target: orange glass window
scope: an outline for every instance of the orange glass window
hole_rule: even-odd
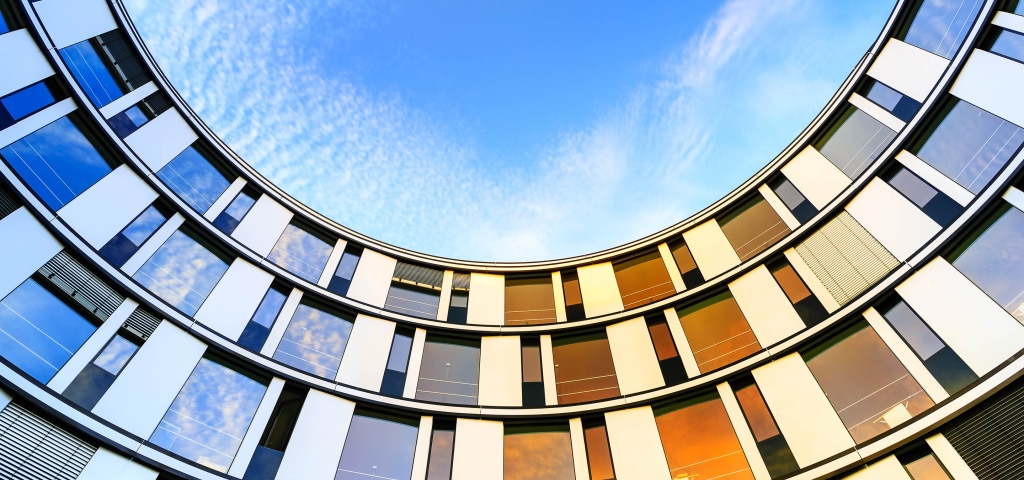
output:
[[[660,409],[655,412],[657,427],[673,479],[708,479],[724,477],[733,480],[754,478],[750,470],[738,439],[720,398],[707,396],[699,399]]]
[[[686,244],[680,243],[672,248],[672,254],[677,266],[679,269],[681,274],[685,274],[692,271],[697,270],[697,266]]]
[[[738,209],[718,221],[723,232],[741,260],[744,261],[759,253],[775,243],[791,231],[775,211],[762,196],[758,195]]]
[[[664,263],[659,253],[656,251],[628,260],[613,265],[618,288],[625,308],[628,309],[648,304],[674,294],[675,290]]]
[[[680,322],[698,365],[700,371],[704,373],[722,367],[760,351],[760,345],[730,292],[724,292],[697,304],[677,310]]]
[[[913,480],[951,480],[948,474],[932,453],[919,459],[904,465]]]
[[[526,325],[552,323],[556,322],[554,296],[551,277],[542,277],[538,278],[505,279],[505,325]]]
[[[930,398],[878,335],[866,322],[861,322],[805,355],[807,365],[856,442],[861,443],[889,430],[934,405]]]
[[[619,396],[619,391],[607,336],[603,333],[557,340],[553,344],[553,357],[555,365],[556,390],[559,404],[569,404],[604,399]]]
[[[776,280],[791,302],[795,304],[812,295],[802,280],[791,266],[787,262],[783,267],[771,272]]]
[[[537,428],[522,427],[518,428],[506,428],[504,439],[504,479],[509,480],[547,479],[558,480],[575,480],[575,475],[570,437],[567,426],[564,430],[546,431]]]
[[[656,352],[659,361],[678,357],[678,353],[669,329],[667,323],[660,323],[649,326],[649,330]]]
[[[780,434],[772,416],[755,383],[736,391],[735,395],[747,421],[758,443],[776,436]]]
[[[606,428],[603,424],[595,427],[587,428],[584,432],[590,475],[592,480],[614,480],[614,472]]]
[[[523,346],[521,349],[522,358],[523,382],[542,382],[542,371],[540,347],[536,346]]]

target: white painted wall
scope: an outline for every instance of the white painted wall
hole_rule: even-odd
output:
[[[472,272],[470,280],[470,288],[467,313],[467,323],[479,325],[504,325],[504,276]]]
[[[610,325],[606,329],[620,393],[626,395],[665,386],[656,353],[644,318],[640,317]]]
[[[503,480],[503,446],[504,428],[502,422],[459,418],[456,422],[456,431],[451,480]]]
[[[0,51],[4,52],[5,59],[0,66],[0,97],[21,89],[29,85],[42,80],[54,74],[52,67],[35,42],[28,29],[20,29],[0,35]]]
[[[567,317],[565,303],[563,286],[560,272],[556,271],[552,273],[552,283],[555,306],[556,322],[567,322]]]
[[[437,321],[447,321],[451,298],[451,294],[453,286],[454,272],[450,270],[443,271],[442,284],[437,315]]]
[[[590,480],[585,439],[585,435],[581,419],[579,418],[573,418],[569,420],[571,445],[572,449],[575,476],[577,480]]]
[[[134,462],[101,446],[95,453],[76,480],[156,480],[159,472],[151,469],[138,462]]]
[[[336,240],[335,245],[330,254],[327,262],[316,285],[326,288],[329,284],[336,271],[348,242],[340,238]]]
[[[709,280],[740,264],[740,260],[715,219],[711,219],[683,233],[685,241],[704,278]]]
[[[273,248],[293,217],[292,212],[274,200],[268,194],[264,194],[260,197],[231,234],[233,238],[240,242],[261,257],[266,257]]]
[[[333,480],[335,476],[356,403],[315,390],[310,390],[305,400],[276,477],[282,479],[323,480]]]
[[[254,415],[231,464],[228,474],[239,479],[244,475],[266,427],[271,418],[273,411],[285,385],[285,380],[275,377],[271,381]]]
[[[21,207],[0,221],[0,252],[2,256],[0,272],[0,299],[5,297],[22,283],[35,271],[63,249],[62,245],[35,218],[25,207]]]
[[[99,249],[131,222],[157,198],[158,194],[126,165],[122,164],[109,173],[88,189],[56,212],[73,230],[95,249]]]
[[[359,261],[347,294],[349,298],[382,308],[385,303],[393,274],[398,261],[369,249],[364,249]]]
[[[379,391],[381,386],[396,326],[396,323],[360,314],[356,318],[352,332],[341,362],[336,380],[348,385],[373,391]]]
[[[522,406],[522,366],[520,336],[486,336],[481,338],[479,389],[479,404],[487,406]]]
[[[810,203],[820,210],[839,194],[852,181],[839,169],[812,146],[807,146],[780,169],[786,177],[805,197]]]
[[[45,30],[52,40],[55,48],[61,49],[117,28],[117,24],[106,2],[102,0],[43,0],[33,4],[35,11]]]
[[[901,150],[896,156],[896,159],[907,168],[932,186],[943,192],[962,206],[966,206],[970,201],[974,199],[974,194],[960,185],[919,158],[905,150]]]
[[[680,292],[684,291],[686,287],[670,250],[666,242],[658,245],[658,250],[664,264],[668,272],[675,291]]]
[[[137,352],[93,409],[93,413],[139,437],[148,438],[156,427],[203,355],[207,346],[197,339],[168,321],[163,321]]]
[[[247,324],[252,317],[273,281],[274,276],[238,256],[232,263],[195,315],[194,319],[232,340],[237,340]]]
[[[1024,64],[981,50],[974,50],[956,80],[951,90],[952,94],[974,105],[1020,126],[1024,124],[1024,99],[1019,93],[1020,86],[1024,80]]]
[[[728,286],[743,314],[761,345],[768,347],[802,330],[805,325],[786,295],[765,265],[760,265],[732,282]]]
[[[153,172],[157,172],[172,160],[186,148],[199,138],[177,110],[172,108],[166,111],[144,125],[123,140]]]
[[[919,102],[923,102],[941,77],[949,62],[944,58],[903,42],[896,39],[889,39],[886,45],[876,58],[867,74],[899,92],[912,98]]]
[[[604,414],[616,479],[621,480],[667,480],[671,478],[654,415],[650,405],[636,408],[608,412]]]
[[[868,184],[845,208],[862,226],[899,260],[904,261],[941,230],[940,226],[886,182],[878,178],[874,178]]]
[[[905,126],[905,122],[896,117],[891,113],[873,102],[863,97],[857,93],[853,93],[848,102],[894,131],[899,132]]]
[[[150,81],[103,106],[99,110],[104,119],[108,119],[128,109],[152,94],[158,91],[158,88],[154,82]]]
[[[417,328],[414,334],[413,341],[410,353],[410,358],[406,376],[406,381],[403,393],[403,398],[415,398],[416,389],[421,366],[423,353],[425,344],[426,330],[421,328]]]
[[[584,307],[586,317],[593,317],[623,311],[624,307],[620,293],[618,289],[613,267],[610,261],[577,268]]]
[[[551,335],[540,335],[540,343],[542,370],[545,400],[545,404],[549,406],[558,404],[557,389],[555,374],[555,369],[553,355],[553,345]]]
[[[293,288],[277,316],[266,341],[260,352],[263,356],[272,357],[276,350],[303,296],[303,291],[298,288]]]

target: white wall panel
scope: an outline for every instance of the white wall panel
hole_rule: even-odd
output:
[[[298,288],[293,288],[289,294],[276,319],[260,352],[263,356],[272,357],[285,333],[292,317],[301,301],[304,292]]]
[[[478,325],[504,325],[504,291],[505,287],[503,275],[487,274],[472,272],[470,280],[470,288],[467,313],[467,323]]]
[[[414,455],[411,476],[411,480],[424,480],[426,478],[433,424],[433,417],[429,416],[421,416],[417,434],[417,440]]]
[[[734,430],[755,480],[771,480],[771,476],[768,471],[765,462],[758,449],[756,441],[731,386],[727,381],[715,385]]]
[[[895,156],[898,161],[914,173],[932,186],[943,192],[962,206],[966,206],[970,201],[974,199],[974,194],[960,185],[919,158],[905,150],[902,150]]]
[[[327,288],[336,271],[348,242],[342,238],[337,239],[326,264],[317,283],[321,287]]]
[[[351,335],[344,352],[336,380],[348,385],[373,391],[379,391],[381,386],[396,326],[393,322],[358,314]]]
[[[978,480],[977,476],[970,468],[941,432],[926,438],[926,442],[940,462],[950,474],[954,480]]]
[[[576,480],[590,480],[585,439],[585,435],[581,419],[579,418],[573,418],[569,420],[570,436],[573,458],[575,476]]]
[[[798,353],[794,353],[752,371],[758,386],[781,431],[785,437],[799,466],[804,468],[855,446],[852,439],[822,390]]]
[[[131,460],[100,446],[77,478],[79,480],[156,480],[159,472],[151,469],[140,463]]]
[[[677,311],[673,308],[666,308],[663,312],[675,345],[682,361],[686,373],[689,378],[693,378],[701,374],[700,370],[681,325]]]
[[[504,428],[502,422],[458,418],[456,424],[456,429],[451,480],[503,480],[503,448]]]
[[[126,165],[122,164],[102,178],[98,182],[56,212],[73,230],[95,249],[99,249],[140,214],[157,198],[158,194]]]
[[[168,321],[163,321],[137,352],[93,409],[93,413],[137,436],[148,438],[164,415],[206,350],[205,344]]]
[[[479,389],[479,404],[487,406],[522,406],[522,366],[520,336],[486,336],[481,338]]]
[[[246,185],[247,181],[244,177],[238,176],[229,185],[215,200],[207,210],[203,213],[203,217],[212,222],[229,206],[231,202]]]
[[[820,301],[827,312],[832,313],[836,311],[840,308],[839,304],[820,280],[797,252],[792,247],[783,252],[786,258],[802,280],[815,297]]]
[[[802,330],[805,325],[786,295],[764,264],[759,266],[732,282],[728,286],[759,342],[763,346],[770,346]]]
[[[979,376],[984,375],[1024,347],[1024,328],[988,296],[944,259],[940,257],[933,260],[896,288],[897,292],[923,319],[948,346]]]
[[[898,40],[890,39],[876,58],[867,73],[874,78],[919,102],[923,102],[941,77],[949,62],[944,58]]]
[[[5,297],[40,267],[63,249],[62,245],[35,218],[26,207],[21,207],[0,221],[0,262],[3,266],[0,270],[0,299]]]
[[[878,178],[873,178],[868,185],[844,208],[895,257],[902,261],[907,259],[937,233],[941,230],[940,226],[886,182]]]
[[[665,386],[657,356],[644,318],[640,317],[610,325],[606,329],[619,388],[621,395],[627,395]]]
[[[194,319],[232,340],[237,340],[261,302],[273,280],[274,276],[238,256],[232,263],[194,316]]]
[[[625,309],[618,289],[613,267],[610,261],[577,268],[586,318],[618,312]]]
[[[403,398],[415,398],[415,394],[422,362],[422,358],[425,344],[426,330],[421,328],[417,328],[414,334],[409,363],[407,371],[405,387],[403,393]]]
[[[673,285],[673,287],[676,292],[680,292],[685,291],[686,287],[670,250],[667,243],[659,243],[658,248],[659,254],[667,270]]]
[[[715,219],[711,219],[683,233],[684,238],[694,259],[705,279],[711,279],[739,264],[740,260],[721,228]]]
[[[157,172],[195,141],[199,138],[178,111],[171,108],[145,124],[123,140],[153,172]]]
[[[20,29],[0,35],[0,51],[4,52],[5,60],[0,65],[0,97],[21,89],[29,85],[42,80],[54,74],[52,67],[35,42],[28,29]]]
[[[450,307],[451,295],[453,285],[454,273],[452,270],[445,270],[443,273],[441,291],[439,301],[437,316],[437,321],[447,321],[449,311]]]
[[[154,82],[150,81],[114,100],[99,109],[103,118],[108,119],[128,109],[152,94],[158,91],[158,88]]]
[[[911,478],[898,459],[894,455],[890,455],[844,478],[847,480],[912,480]]]
[[[959,75],[951,90],[952,94],[974,105],[1020,126],[1024,125],[1024,96],[1019,94],[1020,86],[1024,80],[1024,64],[981,50],[974,50]]]
[[[231,237],[237,240],[254,251],[257,255],[264,257],[270,253],[294,215],[292,212],[273,199],[270,195],[262,194],[233,231]]]
[[[310,390],[305,400],[279,468],[276,479],[331,480],[335,478],[339,462],[356,403],[316,390]]]
[[[807,146],[780,169],[786,177],[818,210],[823,208],[852,182],[845,174],[812,146]]]
[[[894,131],[899,132],[905,126],[905,122],[896,117],[891,113],[873,102],[863,97],[857,93],[853,93],[848,102]]]
[[[282,378],[274,377],[269,384],[244,436],[228,472],[230,476],[241,478],[244,474],[259,443],[266,426],[270,420],[277,402],[282,392],[285,382]]]
[[[121,326],[139,304],[128,297],[118,307],[105,322],[104,321],[50,380],[46,385],[55,392],[63,392],[77,376],[100,352],[117,332]]]
[[[1007,12],[1001,11],[996,13],[992,20],[991,24],[1019,32],[1024,32],[1024,16]]]
[[[562,280],[560,272],[556,271],[552,273],[552,283],[555,307],[556,322],[566,322],[567,318]]]
[[[758,192],[760,193],[788,227],[792,230],[798,228],[801,224],[777,194],[766,184],[759,185]]]
[[[397,264],[397,260],[368,249],[364,249],[359,261],[347,294],[349,298],[382,308],[385,303],[394,271]]]
[[[55,48],[61,49],[117,28],[117,24],[105,0],[43,0],[32,4],[47,33],[53,42]]]
[[[667,480],[671,478],[652,408],[648,406],[610,412],[604,414],[616,479],[621,480]]]
[[[556,380],[555,379],[555,369],[553,357],[553,347],[551,335],[540,335],[540,343],[542,370],[542,376],[544,388],[545,404],[550,406],[558,404]]]

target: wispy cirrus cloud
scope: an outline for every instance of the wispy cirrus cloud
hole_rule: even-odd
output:
[[[349,227],[388,242],[434,254],[481,260],[541,259],[585,253],[623,243],[675,223],[731,189],[772,157],[817,111],[859,57],[850,53],[867,47],[867,43],[822,55],[814,51],[831,36],[813,15],[831,7],[816,0],[732,0],[724,3],[689,39],[657,64],[657,79],[635,86],[610,108],[539,145],[524,146],[517,166],[498,165],[454,124],[427,111],[411,108],[398,93],[365,85],[354,77],[322,68],[322,60],[333,53],[329,45],[370,27],[389,10],[383,3],[333,1],[292,3],[221,0],[187,0],[180,2],[128,1],[129,11],[170,79],[195,109],[248,162],[295,197]],[[860,37],[870,38],[881,22],[857,26]],[[799,67],[819,60],[816,70]]]

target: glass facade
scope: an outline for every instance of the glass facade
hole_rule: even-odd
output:
[[[816,207],[787,179],[784,176],[780,175],[768,184],[772,190],[786,206],[794,216],[801,224],[806,222],[812,218],[818,211]]]
[[[721,399],[716,396],[709,395],[655,410],[655,420],[672,478],[687,479],[691,478],[706,479],[726,477],[732,479],[754,479]]]
[[[235,230],[241,221],[255,203],[259,195],[250,192],[246,192],[243,188],[243,191],[239,192],[223,212],[216,217],[213,223],[219,230],[229,235]]]
[[[815,145],[819,152],[852,179],[856,179],[870,164],[874,162],[895,136],[895,132],[863,111],[851,106],[844,113],[837,121]]]
[[[1020,322],[1024,320],[1024,278],[1019,273],[1024,265],[1024,244],[1020,243],[1024,235],[1024,212],[1005,204],[989,220],[947,257],[956,268]]]
[[[625,309],[629,309],[645,305],[670,296],[676,293],[664,262],[661,257],[659,252],[653,251],[634,258],[612,264],[619,292]]]
[[[998,35],[989,49],[992,52],[1010,58],[1019,62],[1024,62],[1024,35],[1010,30],[1002,30]]]
[[[418,420],[359,411],[352,417],[335,480],[398,479],[407,479],[411,477],[418,430]]]
[[[589,470],[591,480],[614,480],[615,476],[607,433],[606,426],[602,424],[585,427],[584,434]]]
[[[231,182],[202,154],[193,146],[189,146],[157,172],[157,176],[176,194],[194,209],[201,213],[206,212],[228,187]]]
[[[869,85],[863,93],[866,98],[891,113],[896,117],[905,122],[910,121],[920,108],[921,104],[910,97],[906,96],[884,84],[875,80],[870,80]]]
[[[330,279],[327,289],[330,291],[339,295],[345,296],[350,286],[357,266],[362,253],[362,248],[351,245],[347,245],[345,249],[333,276]]]
[[[436,319],[440,300],[440,290],[404,283],[399,281],[392,281],[387,295],[384,308],[387,310],[415,317],[430,319]]]
[[[0,98],[0,130],[7,128],[18,121],[55,103],[58,99],[45,81],[36,83],[9,94]]]
[[[543,407],[546,402],[543,381],[543,373],[540,342],[538,337],[525,337],[520,339],[521,350],[523,406],[528,407]]]
[[[739,360],[760,351],[761,347],[731,293],[724,292],[696,304],[676,310],[679,320],[701,373],[706,373]]]
[[[148,207],[126,227],[99,249],[99,254],[116,267],[122,267],[141,247],[173,214],[172,210],[166,207],[161,203],[154,203]]]
[[[238,338],[238,343],[247,349],[258,352],[262,349],[269,335],[271,329],[283,307],[288,295],[288,288],[282,285],[271,285],[248,323]]]
[[[433,430],[431,434],[430,447],[427,469],[426,480],[451,480],[451,474],[454,450],[455,434],[455,421],[449,422],[435,418]]]
[[[917,206],[934,221],[941,226],[947,226],[963,211],[963,207],[948,196],[941,192],[901,165],[897,164],[879,176],[906,198]]]
[[[109,59],[101,56],[106,55],[98,41],[93,39],[83,41],[60,50],[60,55],[80,87],[90,101],[98,108],[102,107],[123,95],[126,91],[116,79],[108,67]]]
[[[765,199],[759,194],[729,214],[718,220],[722,230],[739,257],[741,261],[745,261],[766,249],[791,232],[789,228]]]
[[[410,327],[397,327],[394,334],[381,386],[380,393],[397,397],[403,394],[407,378],[408,367],[415,333]]]
[[[523,427],[505,427],[503,468],[505,480],[527,480],[540,479],[563,480],[575,480],[575,475],[569,430],[567,426]]]
[[[684,367],[665,317],[660,312],[650,316],[646,320],[649,333],[658,359],[661,372],[667,386],[675,385],[683,382],[687,378]]]
[[[317,283],[322,274],[334,246],[295,225],[289,224],[284,231],[267,258],[271,262],[300,277],[312,283]]]
[[[705,279],[700,271],[693,258],[688,246],[679,239],[669,244],[670,251],[681,274],[684,284],[688,288],[694,288],[704,283]]]
[[[415,398],[421,400],[464,405],[477,405],[479,374],[480,345],[478,339],[466,339],[435,337],[428,335],[424,348]]]
[[[828,312],[817,298],[812,293],[788,261],[784,258],[780,258],[765,264],[774,278],[803,321],[808,326],[813,326],[828,317]]]
[[[593,334],[553,339],[553,358],[555,366],[555,377],[557,397],[560,405],[600,400],[620,396],[619,388],[608,339],[604,331]]]
[[[305,304],[300,304],[296,309],[284,334],[272,358],[285,364],[318,376],[333,379],[337,376],[338,370],[354,324],[354,319],[339,312],[333,313]]]
[[[750,382],[735,388],[734,393],[749,428],[754,437],[758,450],[772,478],[776,478],[798,470],[799,466],[796,461],[789,446],[778,427],[756,384]]]
[[[924,0],[919,3],[919,7],[902,38],[905,42],[942,57],[951,59],[964,41],[984,2],[980,0]]]
[[[547,324],[556,323],[554,291],[551,276],[544,277],[522,278],[505,278],[505,325],[524,325]]]
[[[138,349],[139,345],[125,336],[121,335],[115,335],[94,359],[83,369],[63,392],[63,396],[86,410],[91,410],[109,388],[127,363]]]
[[[228,262],[216,255],[193,236],[180,230],[174,232],[168,239],[133,276],[136,281],[155,295],[188,315],[194,315],[221,278],[228,269]]]

